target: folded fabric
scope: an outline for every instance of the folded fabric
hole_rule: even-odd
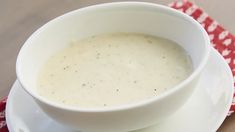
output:
[[[191,16],[201,24],[207,32],[210,38],[211,43],[214,48],[223,56],[229,65],[232,71],[234,77],[235,75],[235,36],[233,36],[230,32],[226,30],[214,20],[206,13],[200,8],[194,4],[188,1],[179,1],[169,4],[170,8],[171,7],[178,10],[183,12]],[[235,110],[235,93],[234,95],[233,102],[232,102],[230,110],[228,114],[228,116],[232,114]]]
[[[7,126],[5,118],[5,109],[7,98],[5,98],[1,100],[0,103],[0,132],[8,132]]]
[[[202,9],[198,7],[194,4],[188,1],[179,1],[169,4],[169,6],[173,8],[181,11],[191,16],[201,24],[207,32],[210,38],[212,44],[214,48],[218,50],[225,59],[229,65],[232,70],[234,76],[235,74],[235,37],[230,33],[226,30],[214,20],[205,13]],[[5,98],[0,101],[0,132],[8,132],[7,125],[5,119],[5,110],[6,102],[7,98]],[[235,110],[235,93],[234,95],[234,99],[229,112],[228,116],[232,114]]]

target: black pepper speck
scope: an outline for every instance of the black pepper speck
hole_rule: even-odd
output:
[[[66,66],[62,69],[66,70],[70,67],[68,66]]]

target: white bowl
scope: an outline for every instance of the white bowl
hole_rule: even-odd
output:
[[[180,12],[165,6],[155,4],[139,2],[121,2],[117,3],[111,3],[92,6],[73,11],[57,18],[47,23],[30,36],[21,49],[17,59],[16,70],[18,79],[24,90],[28,92],[42,109],[47,114],[52,118],[60,123],[78,130],[93,132],[93,131],[102,132],[109,132],[114,130],[119,131],[129,131],[149,126],[166,118],[172,114],[184,104],[191,95],[197,83],[197,81],[208,59],[210,50],[210,43],[209,38],[202,26],[190,17]],[[165,38],[175,41],[185,49],[192,59],[194,69],[191,75],[178,85],[163,93],[158,96],[132,104],[95,109],[88,109],[77,107],[73,107],[67,106],[53,102],[41,96],[37,92],[36,87],[37,75],[41,67],[50,56],[68,45],[71,40],[78,39],[93,35],[112,32],[134,32],[148,34]]]

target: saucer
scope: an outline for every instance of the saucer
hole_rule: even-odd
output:
[[[208,63],[201,76],[197,87],[190,99],[186,102],[187,103],[166,120],[155,125],[150,127],[134,131],[137,132],[189,132],[213,132],[217,130],[224,120],[229,110],[230,106],[232,102],[233,92],[233,78],[229,67],[226,62],[223,58],[218,52],[213,49]],[[29,95],[23,90],[18,81],[16,81],[12,87],[8,99],[6,109],[6,118],[8,126],[10,132],[72,132],[76,132],[58,124],[44,113],[41,110],[34,101],[30,95]]]

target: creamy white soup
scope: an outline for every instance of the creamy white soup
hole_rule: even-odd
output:
[[[112,106],[134,103],[145,99],[154,97],[172,88],[181,82],[189,76],[192,70],[191,60],[187,54],[179,45],[172,41],[158,37],[143,34],[131,33],[112,33],[93,36],[72,42],[69,46],[50,57],[47,62],[43,65],[38,77],[38,85],[37,90],[40,95],[52,101],[71,106],[87,108],[92,108]]]

